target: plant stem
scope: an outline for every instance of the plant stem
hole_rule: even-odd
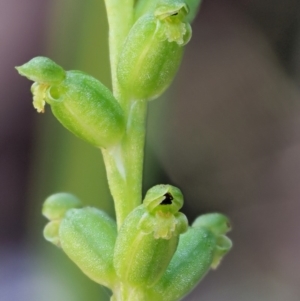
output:
[[[117,78],[117,61],[124,42],[132,24],[133,16],[134,0],[105,0],[108,18],[109,28],[109,43],[111,71],[112,77],[113,94],[120,103],[125,113],[126,127],[126,132],[120,144],[108,149],[102,149],[110,189],[114,199],[117,223],[119,229],[128,214],[136,207],[141,204],[142,178],[144,151],[145,129],[147,102],[143,100],[128,100],[121,92]]]
[[[110,189],[114,199],[117,223],[119,229],[128,214],[136,207],[141,204],[142,197],[141,193],[142,189],[142,178],[144,153],[145,129],[147,105],[147,101],[134,100],[127,102],[127,106],[124,106],[127,122],[126,127],[126,132],[120,144],[117,145],[109,149],[102,149]]]
[[[105,3],[107,12],[109,28],[109,45],[110,59],[111,71],[113,90],[116,97],[118,99],[119,90],[116,72],[117,60],[121,49],[129,31],[133,21],[133,14],[134,0],[105,0]]]

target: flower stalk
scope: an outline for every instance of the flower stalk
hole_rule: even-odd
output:
[[[110,289],[112,293],[111,301],[175,301],[181,299],[192,290],[210,269],[215,269],[232,246],[231,241],[226,235],[231,228],[227,217],[219,213],[201,215],[190,227],[186,216],[181,211],[184,199],[182,192],[176,187],[164,184],[157,185],[149,189],[142,202],[142,183],[147,111],[148,101],[159,97],[171,84],[181,63],[184,47],[190,40],[192,31],[190,25],[199,7],[200,0],[105,0],[109,26],[109,40],[112,86],[112,92],[98,80],[87,74],[77,70],[65,71],[62,67],[45,57],[36,57],[17,69],[19,73],[32,81],[33,105],[39,113],[44,113],[46,105],[50,105],[53,114],[62,125],[74,134],[102,151],[110,190],[115,204],[116,222],[100,209],[82,206],[81,201],[69,193],[58,193],[47,198],[43,207],[43,214],[49,221],[44,230],[45,239],[63,250],[66,254],[90,279]]]

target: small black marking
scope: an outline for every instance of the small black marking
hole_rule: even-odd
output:
[[[170,205],[172,204],[173,196],[169,193],[167,193],[163,196],[165,196],[165,199],[159,204],[162,205]]]
[[[171,14],[171,16],[175,16],[178,15],[178,12],[174,12],[176,13]]]

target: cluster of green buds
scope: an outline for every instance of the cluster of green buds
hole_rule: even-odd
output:
[[[187,3],[199,3],[199,1],[169,0],[150,1],[140,0],[136,4],[134,21],[125,41],[117,60],[117,78],[123,98],[131,100],[150,100],[158,97],[167,89],[173,80],[181,62],[184,47],[190,39],[192,31],[190,24],[197,8],[192,5],[193,11],[191,12]],[[111,91],[98,80],[91,76],[79,71],[67,71],[47,57],[36,57],[20,67],[16,67],[19,73],[34,82],[31,89],[33,96],[33,106],[40,112],[44,112],[46,103],[50,105],[53,113],[60,123],[74,134],[95,146],[107,149],[119,143],[124,135],[128,121],[120,104],[120,99],[116,99]]]
[[[225,235],[230,229],[229,221],[224,215],[217,213],[201,215],[190,227],[185,215],[179,211],[183,205],[183,195],[179,189],[170,185],[158,185],[149,189],[142,203],[141,192],[144,138],[145,134],[145,105],[147,101],[158,97],[167,89],[173,80],[181,62],[184,47],[190,40],[192,31],[190,24],[193,20],[199,7],[200,0],[138,0],[134,6],[132,20],[127,33],[123,38],[121,47],[116,51],[115,64],[112,68],[114,92],[112,92],[94,77],[79,71],[67,71],[47,57],[37,57],[17,68],[18,72],[34,82],[31,89],[33,96],[33,106],[40,112],[44,112],[46,104],[50,105],[53,114],[63,126],[80,138],[101,149],[103,153],[110,187],[115,203],[117,222],[97,208],[83,207],[81,202],[73,195],[66,193],[60,193],[50,196],[44,203],[43,214],[49,221],[44,230],[45,239],[62,249],[73,262],[92,280],[109,288],[112,292],[111,301],[177,301],[190,292],[208,271],[217,267],[223,257],[231,248],[231,240]]]
[[[98,209],[89,207],[82,207],[81,203],[75,196],[65,193],[58,193],[47,198],[43,207],[43,214],[51,221],[45,226],[44,235],[46,239],[62,249],[73,262],[89,277],[96,282],[111,289],[113,293],[111,300],[117,300],[172,301],[179,300],[189,292],[211,268],[215,268],[223,257],[231,249],[231,240],[225,235],[230,229],[229,221],[224,215],[217,213],[201,215],[190,227],[185,215],[179,211],[183,204],[183,195],[179,189],[170,185],[158,185],[148,190],[142,205],[139,206],[128,215],[118,233],[116,223],[104,212]]]

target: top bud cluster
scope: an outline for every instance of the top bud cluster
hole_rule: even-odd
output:
[[[117,70],[117,79],[120,86],[122,97],[128,101],[137,100],[145,101],[157,98],[169,87],[179,67],[182,57],[184,46],[191,38],[191,30],[189,14],[189,9],[186,3],[181,0],[174,1],[166,0],[164,1],[140,1],[135,10],[135,21],[126,38],[118,59]],[[17,68],[18,72],[34,82],[32,89],[34,106],[38,112],[43,112],[46,102],[50,105],[54,115],[65,127],[79,137],[98,147],[106,148],[117,144],[121,139],[125,130],[125,123],[123,110],[111,91],[95,78],[79,71],[66,71],[50,59],[43,57],[37,57]]]

